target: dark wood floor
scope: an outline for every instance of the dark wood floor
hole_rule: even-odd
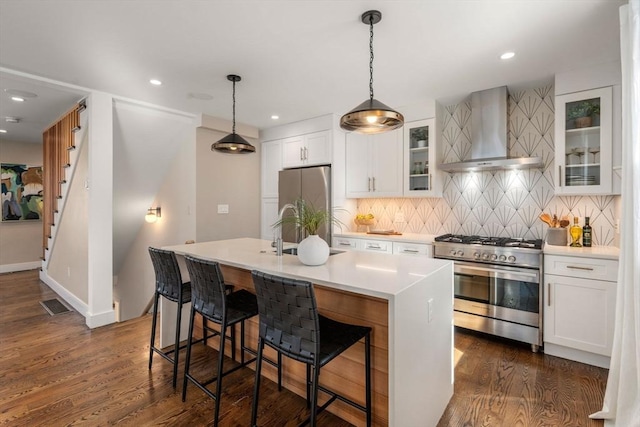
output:
[[[38,280],[36,271],[0,275],[0,425],[15,426],[119,425],[152,426],[211,426],[213,402],[193,386],[189,386],[186,404],[180,400],[181,383],[175,391],[171,386],[170,364],[156,357],[152,371],[148,370],[148,342],[151,320],[148,316],[91,330],[86,327],[83,317],[74,312],[50,317],[38,302],[55,297],[54,293]],[[455,338],[456,355],[455,394],[438,426],[601,426],[603,422],[591,421],[587,415],[600,409],[606,382],[606,370],[530,352],[529,346],[456,331]],[[272,382],[264,380],[261,396],[260,426],[295,426],[307,413],[303,399],[287,391],[279,392]],[[220,421],[222,426],[249,426],[253,371],[243,369],[225,378]],[[195,365],[204,376],[213,371],[214,350],[197,345],[194,352]],[[318,421],[321,426],[345,426],[350,425],[324,412]]]

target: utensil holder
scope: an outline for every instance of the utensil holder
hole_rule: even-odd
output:
[[[562,228],[549,228],[547,232],[546,241],[547,244],[557,246],[567,246],[568,243],[567,230],[568,229],[560,227]]]

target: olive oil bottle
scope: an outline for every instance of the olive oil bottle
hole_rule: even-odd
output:
[[[578,217],[574,217],[574,222],[573,224],[570,228],[570,233],[572,240],[570,247],[582,247],[582,244],[580,243],[580,239],[582,235],[582,228],[578,223],[579,218]]]
[[[592,245],[592,228],[589,223],[590,222],[590,218],[589,217],[585,217],[585,224],[582,229],[582,243],[583,247],[591,247]]]

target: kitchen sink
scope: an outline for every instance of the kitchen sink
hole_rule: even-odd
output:
[[[297,249],[296,247],[292,247],[292,248],[283,249],[283,254],[297,255]],[[330,252],[329,254],[330,256],[338,254],[345,252],[346,251],[344,251],[333,249],[330,248]]]

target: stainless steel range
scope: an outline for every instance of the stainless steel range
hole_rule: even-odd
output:
[[[521,239],[456,235],[448,234],[434,238],[434,257],[454,260],[454,325],[532,344],[532,350],[536,353],[542,342],[542,288],[541,284],[542,270],[542,240],[525,240]]]

